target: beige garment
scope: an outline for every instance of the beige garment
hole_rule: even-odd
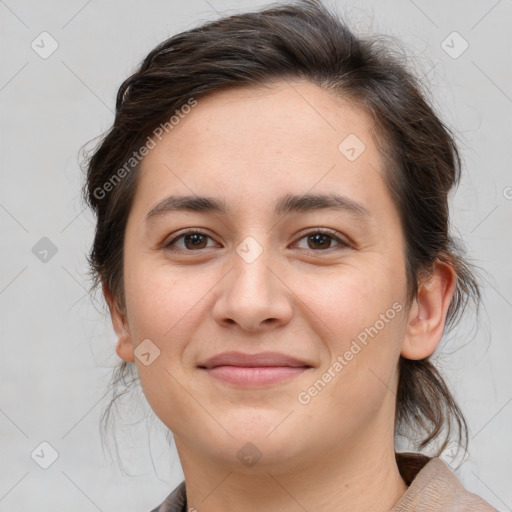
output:
[[[499,512],[478,496],[467,491],[445,463],[439,457],[429,458],[420,454],[401,453],[396,455],[396,460],[402,476],[409,486],[409,488],[389,512]]]
[[[448,467],[440,458],[429,458],[421,454],[407,453],[396,453],[396,459],[400,472],[409,487],[399,501],[395,505],[390,512],[499,512],[478,496],[467,491]],[[181,482],[164,501],[161,505],[150,512],[187,512],[187,506],[185,482]]]

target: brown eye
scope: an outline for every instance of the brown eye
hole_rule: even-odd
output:
[[[318,234],[308,236],[308,244],[311,244],[310,248],[315,249],[326,249],[330,248],[331,243],[334,239],[329,235],[322,233],[316,233]]]
[[[188,231],[176,237],[167,243],[165,244],[165,248],[174,251],[186,251],[191,252],[193,251],[207,248],[207,241],[210,237],[206,234],[199,231]],[[176,243],[183,238],[183,247],[177,247]]]
[[[319,252],[325,251],[333,248],[332,246],[333,242],[337,242],[338,246],[342,248],[349,247],[349,244],[333,234],[332,232],[323,230],[318,230],[309,233],[299,239],[300,240],[307,239],[307,246],[305,249],[314,251]]]

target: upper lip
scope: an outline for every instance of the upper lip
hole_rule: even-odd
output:
[[[285,366],[294,367],[310,367],[311,365],[299,359],[281,353],[273,352],[262,352],[254,354],[248,354],[240,352],[232,351],[218,354],[197,365],[201,368],[210,369],[219,366],[261,367],[281,367]]]

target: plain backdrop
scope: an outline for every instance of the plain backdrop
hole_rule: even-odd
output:
[[[168,446],[159,420],[147,422],[148,407],[131,402],[124,407],[116,436],[125,473],[108,451],[101,446],[99,422],[111,368],[117,361],[112,328],[98,298],[91,298],[85,258],[93,237],[94,219],[79,200],[83,177],[78,162],[79,147],[110,128],[118,86],[157,43],[176,33],[225,14],[257,8],[269,2],[249,0],[150,0],[145,2],[104,0],[37,1],[0,0],[0,173],[1,266],[0,271],[1,344],[0,363],[0,508],[2,512],[87,510],[144,512],[159,504],[183,477],[173,444]],[[471,314],[443,346],[437,359],[466,415],[470,429],[469,455],[456,473],[465,486],[501,510],[512,510],[512,342],[511,201],[512,25],[511,0],[413,0],[331,1],[354,29],[362,34],[375,32],[397,37],[409,51],[410,63],[430,89],[440,115],[455,132],[464,161],[464,178],[456,194],[451,198],[454,230],[463,238],[472,261],[481,267],[484,307],[478,320]]]

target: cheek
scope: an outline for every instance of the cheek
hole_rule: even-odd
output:
[[[175,432],[185,432],[197,413],[190,403],[190,396],[184,388],[188,388],[186,370],[183,365],[183,354],[193,333],[193,326],[197,323],[199,316],[205,316],[201,311],[201,300],[208,288],[190,286],[190,279],[176,279],[176,273],[161,265],[154,266],[138,261],[136,266],[128,257],[125,266],[125,281],[126,299],[131,339],[134,346],[139,344],[142,340],[149,339],[158,347],[159,354],[150,365],[146,366],[136,358],[137,370],[143,392],[152,409],[162,422]]]
[[[135,259],[126,258],[125,269],[125,282],[127,309],[129,313],[131,330],[135,340],[139,341],[144,338],[154,338],[154,342],[164,346],[166,340],[171,338],[178,342],[181,338],[177,335],[189,321],[189,315],[194,315],[194,308],[200,309],[200,301],[208,289],[208,283],[198,275],[191,281],[189,272],[186,278],[180,278],[180,271],[169,267],[163,263],[154,264],[151,259],[135,261]]]
[[[382,323],[379,318],[390,310],[384,321],[392,317],[393,323],[396,316],[401,317],[392,306],[396,302],[402,305],[405,298],[405,271],[399,271],[403,267],[387,265],[386,269],[376,261],[368,261],[367,263],[338,268],[328,274],[303,277],[295,282],[301,282],[301,287],[294,290],[306,307],[303,314],[310,310],[308,318],[321,320],[327,339],[331,339],[333,348],[343,348],[348,338],[354,338],[366,328],[371,326],[378,322],[378,328]]]
[[[314,323],[312,328],[323,342],[325,351],[322,365],[314,377],[329,381],[325,395],[326,402],[341,405],[337,410],[344,411],[345,407],[358,402],[360,414],[379,407],[385,394],[394,386],[395,372],[405,331],[405,272],[399,272],[400,266],[383,268],[376,263],[362,268],[351,268],[320,281],[312,279],[301,293],[309,312],[308,316]]]

